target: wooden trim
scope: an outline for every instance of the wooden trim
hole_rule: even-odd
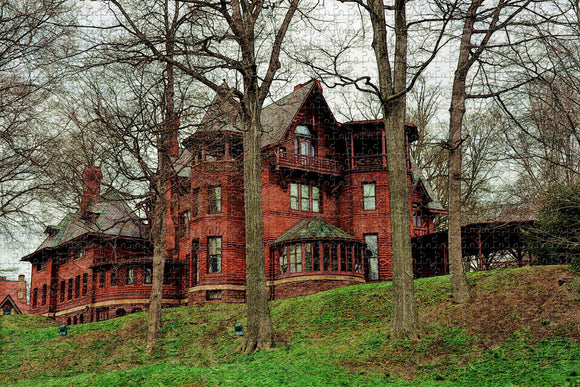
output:
[[[281,279],[272,281],[267,281],[269,286],[273,284],[275,286],[284,284],[289,283],[309,281],[349,281],[358,282],[362,284],[366,283],[365,279],[360,277],[347,275],[308,275],[304,276],[299,276]]]
[[[199,291],[212,290],[236,290],[243,291],[247,290],[245,285],[235,285],[221,284],[217,284],[215,285],[204,285],[193,287],[189,289],[188,293],[194,293]]]
[[[85,310],[87,308],[94,308],[110,306],[126,304],[149,304],[149,298],[145,299],[133,299],[117,300],[105,301],[93,303],[86,304],[54,313],[54,316],[57,317],[65,314],[77,312]],[[186,298],[183,300],[167,299],[162,299],[162,303],[169,304],[177,305],[182,304],[187,302]]]

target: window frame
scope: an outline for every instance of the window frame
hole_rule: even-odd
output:
[[[294,182],[290,182],[290,210],[296,211],[318,213],[322,213],[322,191],[319,186],[311,184],[307,184]]]
[[[104,269],[100,269],[98,273],[98,287],[99,289],[103,289],[105,287],[106,279],[106,273]]]
[[[37,308],[38,304],[38,288],[34,288],[33,292],[32,293],[32,306],[33,308]]]
[[[134,280],[134,268],[131,266],[128,267],[126,272],[127,274],[125,278],[125,285],[133,285],[135,281]]]
[[[59,299],[61,303],[65,301],[66,285],[66,280],[61,280],[60,285],[60,290]]]
[[[68,289],[67,300],[69,300],[69,301],[73,299],[73,278],[69,278],[68,281]]]
[[[88,274],[86,273],[84,273],[82,277],[82,289],[81,294],[82,296],[86,296],[88,293]]]
[[[377,210],[376,195],[376,182],[363,182],[362,184],[362,188],[363,210],[368,211],[373,211]],[[367,194],[366,187],[371,187],[372,189],[372,193],[371,195]],[[370,204],[370,199],[372,199],[372,207]]]
[[[369,269],[366,275],[369,280],[379,280],[380,275],[379,270],[379,242],[378,233],[370,233],[366,234],[363,234],[363,240],[365,241],[365,245],[366,249],[372,253],[368,258],[368,267]],[[369,248],[369,244],[367,240],[374,237],[375,241],[376,252]],[[376,273],[373,270],[373,277],[371,275],[371,259],[376,262]],[[375,273],[377,278],[374,278]]]
[[[191,218],[191,211],[188,209],[179,213],[178,220],[178,233],[179,237],[184,237],[188,235],[189,233]]]
[[[82,276],[78,275],[75,277],[74,288],[74,298],[78,298],[80,297],[80,293],[81,277]]]
[[[223,208],[222,207],[222,189],[221,185],[209,186],[208,209],[208,214],[218,214],[222,213]]]
[[[48,288],[47,284],[44,284],[42,287],[42,293],[41,304],[42,306],[46,305],[47,301],[48,293]]]
[[[208,252],[207,269],[207,274],[222,274],[222,269],[223,247],[222,236],[212,236],[207,239],[208,243],[207,248]],[[216,263],[214,266],[211,262],[216,258]],[[217,243],[219,241],[219,245],[213,245],[212,241],[217,241],[213,243]],[[212,255],[212,248],[215,248],[214,253]],[[212,270],[215,266],[217,270]]]
[[[191,212],[191,218],[195,217],[199,215],[199,191],[200,193],[199,186],[198,188],[194,188],[192,191]]]
[[[114,267],[112,267],[111,270],[110,279],[109,284],[110,282],[110,287],[114,287],[118,286],[118,269]]]
[[[152,267],[148,265],[146,266],[144,266],[144,283],[145,285],[149,285],[152,284],[153,273],[152,272]]]

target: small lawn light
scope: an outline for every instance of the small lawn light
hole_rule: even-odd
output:
[[[65,325],[60,325],[59,330],[59,335],[62,336],[66,336],[67,334],[67,326]]]
[[[236,336],[243,336],[243,325],[241,323],[237,323],[235,324],[234,325],[234,332]]]

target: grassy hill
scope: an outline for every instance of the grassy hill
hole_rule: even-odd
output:
[[[164,310],[161,348],[152,356],[145,355],[146,313],[141,313],[103,322],[72,326],[67,336],[58,336],[55,322],[36,316],[0,316],[0,385],[45,386],[162,386],[166,385],[189,386],[221,385],[242,386],[294,386],[419,385],[580,385],[580,280],[562,266],[551,266],[473,273],[467,276],[474,293],[473,302],[465,306],[452,305],[447,277],[416,280],[416,293],[420,322],[424,328],[419,342],[391,341],[388,334],[391,283],[383,283],[346,287],[308,296],[271,302],[271,310],[277,336],[276,349],[247,356],[236,352],[241,340],[233,335],[233,323],[245,323],[245,305],[213,305],[184,307]]]

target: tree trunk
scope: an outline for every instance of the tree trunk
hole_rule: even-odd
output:
[[[165,112],[164,121],[158,139],[158,166],[155,183],[155,204],[151,238],[154,246],[152,280],[152,284],[149,303],[148,326],[148,332],[146,352],[151,354],[156,345],[157,338],[161,325],[161,316],[164,270],[166,255],[167,215],[169,211],[168,204],[168,195],[170,195],[172,156],[176,158],[178,154],[177,139],[178,123],[174,107],[174,71],[172,63],[166,63],[166,83],[164,92]],[[166,45],[166,50],[170,55],[173,51],[173,36],[170,29]]]
[[[244,127],[248,128],[244,134],[243,145],[244,149],[244,191],[245,213],[246,249],[246,286],[247,322],[246,339],[242,350],[247,353],[270,348],[273,340],[273,330],[268,303],[265,268],[264,240],[263,231],[261,171],[261,141],[262,129],[260,123],[256,119],[249,118],[250,122]],[[260,114],[257,107],[254,113]]]
[[[157,336],[161,326],[161,314],[164,268],[166,256],[166,222],[167,200],[165,195],[159,194],[156,198],[153,212],[151,237],[154,247],[153,260],[152,283],[149,304],[148,321],[148,331],[146,353],[151,354],[156,345]],[[168,179],[159,177],[157,188],[161,192],[166,192],[168,183]]]
[[[462,170],[462,124],[465,111],[466,89],[466,79],[469,68],[473,62],[470,58],[470,52],[472,48],[471,39],[474,27],[476,12],[482,0],[473,0],[466,17],[460,46],[458,62],[454,77],[450,113],[449,140],[449,190],[448,199],[449,213],[448,217],[449,221],[448,238],[450,285],[454,302],[461,304],[469,301],[470,293],[463,267],[462,258],[461,233],[461,192]]]
[[[419,325],[414,300],[414,291],[410,226],[409,191],[406,158],[405,118],[406,100],[405,92],[406,85],[407,32],[404,0],[395,0],[395,32],[396,36],[395,47],[394,70],[392,75],[389,61],[383,0],[368,0],[373,31],[373,46],[379,71],[380,96],[383,109],[387,146],[389,189],[389,201],[391,221],[393,293],[393,310],[391,318],[391,335],[394,340],[407,339],[416,340],[419,336]]]

